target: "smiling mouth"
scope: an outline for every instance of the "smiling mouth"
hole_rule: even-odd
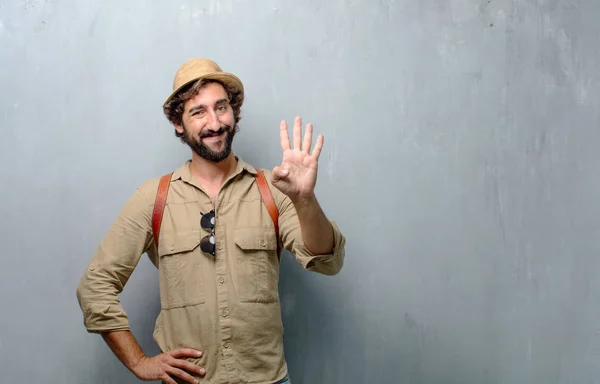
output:
[[[212,141],[216,141],[224,137],[225,136],[225,132],[220,132],[222,133],[211,134],[213,135],[207,135],[203,136],[202,140]]]

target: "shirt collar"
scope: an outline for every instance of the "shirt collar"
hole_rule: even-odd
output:
[[[193,180],[190,169],[191,160],[187,160],[184,164],[174,171],[172,176],[171,181],[174,181],[180,179],[188,183],[195,184],[195,180]],[[257,172],[253,166],[245,161],[239,156],[235,156],[237,163],[236,168],[233,173],[232,177],[234,177],[241,173],[245,171],[255,176]]]

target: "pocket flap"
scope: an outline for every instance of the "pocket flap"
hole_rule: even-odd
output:
[[[245,227],[243,228],[238,228],[234,230],[234,242],[243,250],[277,250],[277,240],[273,228],[253,227]]]
[[[199,230],[194,230],[190,231],[165,232],[161,234],[161,238],[159,241],[158,252],[160,257],[174,254],[191,251],[200,245],[201,233]]]

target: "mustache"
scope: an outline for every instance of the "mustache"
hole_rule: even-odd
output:
[[[226,125],[224,126],[223,126],[218,130],[216,131],[208,130],[205,132],[201,134],[200,138],[203,138],[216,136],[221,135],[221,134],[230,130],[230,127]]]

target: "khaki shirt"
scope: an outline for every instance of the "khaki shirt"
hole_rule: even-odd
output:
[[[153,240],[151,220],[159,177],[142,184],[127,202],[96,250],[77,287],[77,297],[83,313],[84,324],[89,332],[130,330],[128,319],[118,297],[142,255],[146,253],[159,272],[161,311],[155,323],[154,338],[163,352],[187,346],[204,352],[202,358],[189,360],[205,368],[207,372],[204,378],[198,377],[202,383],[273,383],[285,376],[287,371],[283,347],[283,329],[278,291],[279,259],[273,222],[263,202],[254,177],[256,169],[238,157],[237,169],[221,188],[214,204],[191,174],[188,161],[172,174],[160,233],[158,250]],[[304,269],[333,276],[343,267],[345,239],[333,221],[335,244],[332,254],[314,255],[304,246],[296,210],[289,198],[271,185],[271,171],[263,170],[279,212],[280,237],[283,247],[291,252]],[[201,215],[214,208],[216,213],[215,231],[216,243],[216,256],[203,253],[199,247],[200,239],[210,233],[200,226]]]

